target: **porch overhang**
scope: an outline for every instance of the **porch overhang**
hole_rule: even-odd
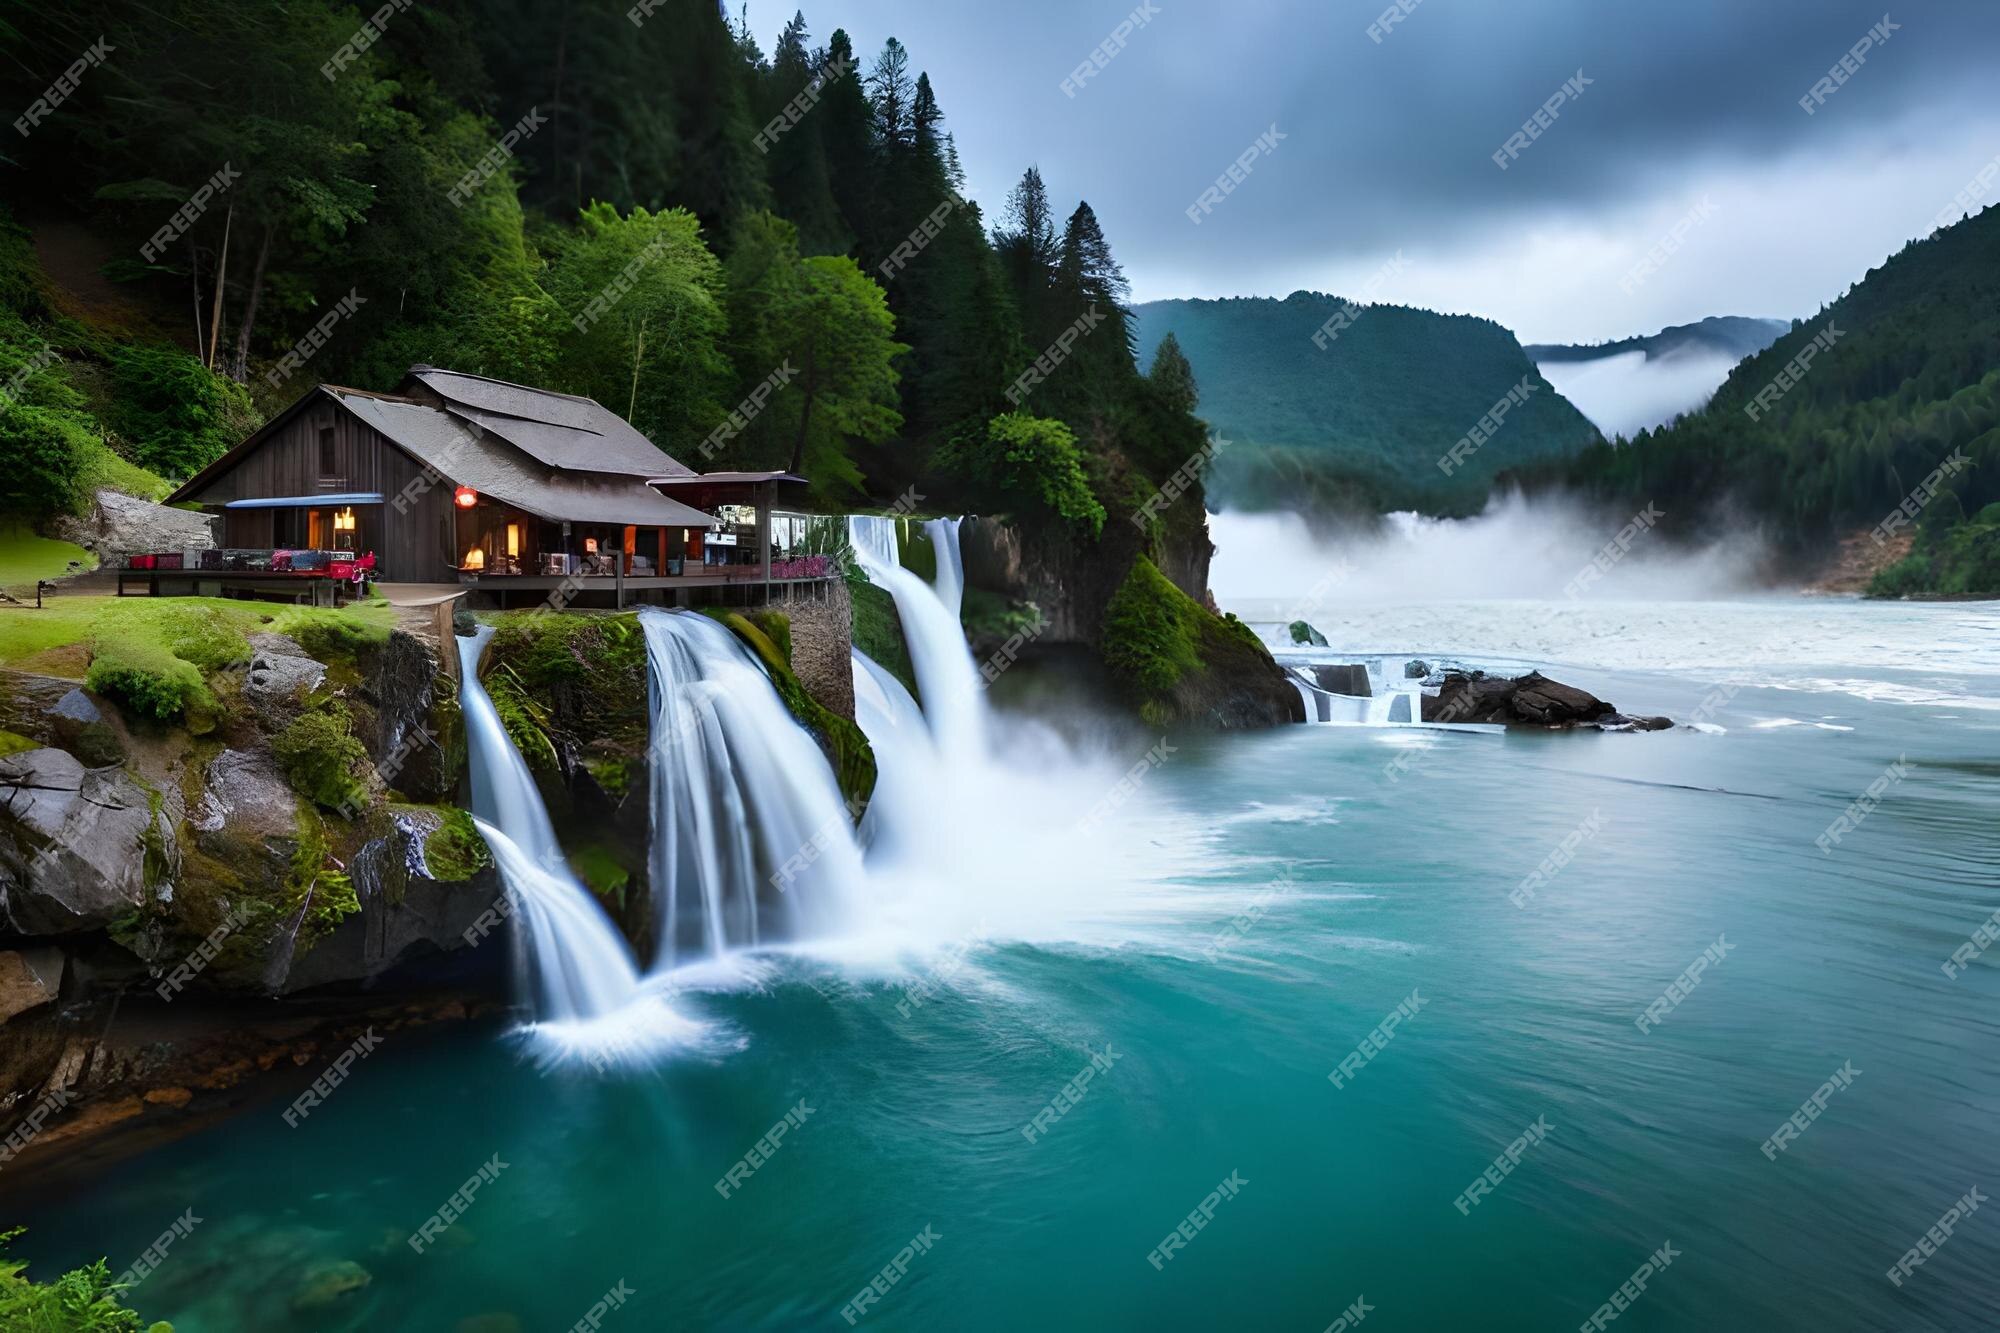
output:
[[[343,507],[381,505],[386,501],[381,493],[324,493],[309,496],[252,498],[229,501],[222,506],[225,510],[242,510],[294,508]]]

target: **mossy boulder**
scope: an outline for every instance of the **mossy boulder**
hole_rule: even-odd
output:
[[[648,670],[645,640],[636,615],[534,611],[500,616],[488,654],[484,683],[502,719],[532,767],[565,778],[588,757],[643,755],[649,743]]]
[[[1227,728],[1257,727],[1304,720],[1303,703],[1256,633],[1232,615],[1219,615],[1188,597],[1143,556],[1138,556],[1107,607],[1100,652],[1119,689],[1150,727],[1195,723]]]

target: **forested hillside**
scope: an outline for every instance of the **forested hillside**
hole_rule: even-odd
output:
[[[1575,453],[1598,438],[1595,428],[1543,380],[1510,332],[1489,320],[1389,305],[1352,306],[1338,297],[1300,291],[1285,299],[1243,298],[1151,302],[1135,309],[1142,349],[1173,335],[1201,383],[1203,415],[1229,444],[1219,451],[1211,472],[1210,492],[1217,502],[1250,509],[1293,508],[1331,512],[1414,508],[1436,513],[1476,512],[1484,503],[1493,475],[1502,468]],[[1438,461],[1524,380],[1533,386],[1517,394],[1502,426],[1447,474]]]
[[[1991,209],[1909,245],[1828,307],[1734,370],[1707,408],[1620,447],[1597,446],[1569,465],[1531,473],[1531,483],[1572,487],[1617,504],[1655,502],[1666,514],[1665,526],[1691,537],[1740,522],[1747,513],[1785,550],[1806,555],[1826,549],[1842,533],[1876,527],[1957,451],[1967,462],[1942,479],[1943,491],[1923,505],[1916,550],[1876,582],[1881,593],[2000,594],[2000,282],[2000,209]]]
[[[1649,359],[1685,352],[1709,352],[1739,358],[1761,351],[1790,329],[1787,321],[1736,316],[1712,316],[1691,324],[1670,326],[1652,335],[1634,336],[1599,344],[1530,344],[1523,349],[1535,363],[1588,361],[1632,351],[1643,351]]]
[[[798,16],[769,54],[706,0],[455,1],[384,7],[254,0],[81,0],[0,25],[0,90],[9,106],[33,108],[74,65],[80,71],[0,157],[8,213],[0,246],[0,377],[12,409],[0,418],[0,450],[28,464],[6,476],[0,508],[32,518],[75,506],[110,470],[139,466],[168,479],[186,476],[317,380],[387,390],[417,361],[588,394],[623,414],[693,467],[800,467],[825,504],[885,503],[920,477],[927,507],[980,508],[1089,538],[1202,447],[1185,365],[1173,358],[1151,379],[1134,364],[1122,274],[1088,204],[1059,205],[1030,166],[997,220],[967,199],[941,95],[893,36],[865,55],[844,31],[815,36]],[[1091,329],[1025,393],[1008,390],[1079,319]],[[744,406],[761,385],[775,388],[762,408]]]

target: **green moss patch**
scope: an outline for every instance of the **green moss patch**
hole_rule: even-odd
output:
[[[790,619],[785,613],[768,609],[745,612],[746,617],[769,638],[788,666],[794,661]]]
[[[622,911],[634,875],[611,850],[599,844],[589,843],[570,851],[568,855],[570,866],[584,885],[599,898],[613,904]]]
[[[353,734],[348,716],[337,702],[325,701],[301,714],[273,741],[273,751],[294,790],[315,804],[330,810],[357,811],[369,800],[366,787],[358,776],[369,760],[365,746]]]
[[[424,847],[426,871],[430,878],[442,883],[458,883],[468,881],[493,864],[491,856],[469,813],[456,807],[437,806],[433,807],[415,807],[437,816],[439,826],[427,836]]]
[[[41,744],[29,738],[10,731],[0,730],[0,757],[5,757],[31,750],[43,748]]]

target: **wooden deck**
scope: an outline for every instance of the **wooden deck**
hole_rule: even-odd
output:
[[[629,603],[689,605],[692,593],[739,589],[749,593],[783,589],[789,594],[800,589],[829,585],[844,577],[839,570],[817,577],[765,577],[762,565],[714,566],[700,573],[640,576],[479,575],[462,577],[460,585],[466,593],[494,597],[504,606],[515,605],[532,598],[546,601],[560,594],[565,605],[587,595],[594,599],[608,596],[613,606],[621,610]]]

